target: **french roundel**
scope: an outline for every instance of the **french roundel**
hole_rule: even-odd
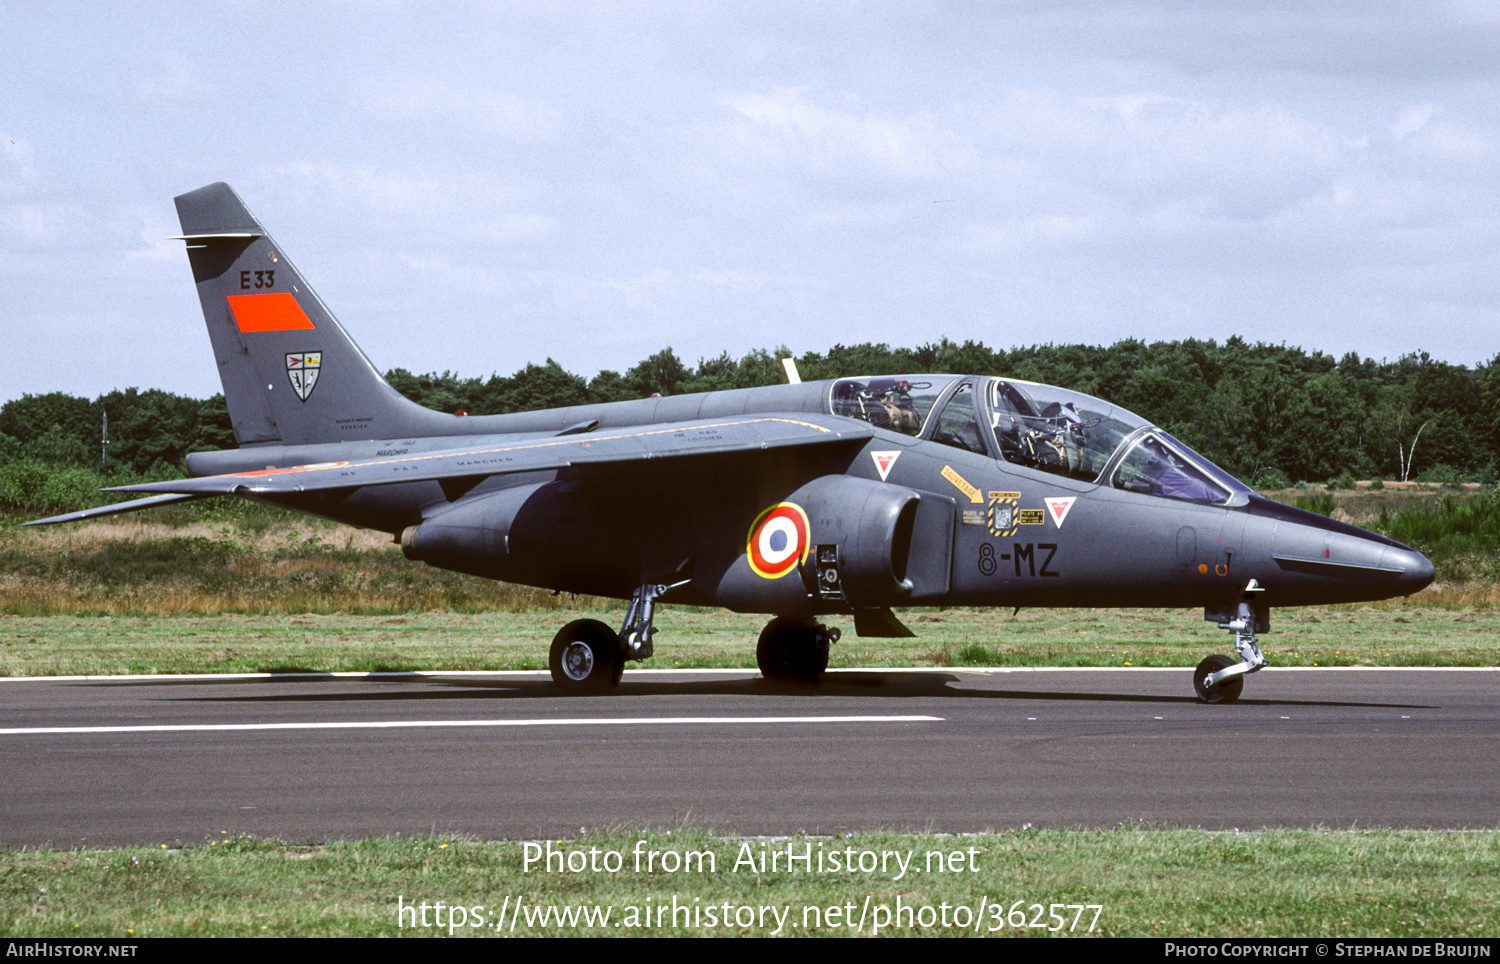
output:
[[[752,525],[747,542],[747,556],[752,569],[759,575],[766,578],[778,578],[793,570],[806,559],[810,548],[810,526],[804,511],[794,503],[780,503],[763,512]]]

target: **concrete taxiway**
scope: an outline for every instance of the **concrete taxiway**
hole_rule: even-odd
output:
[[[836,671],[816,690],[773,686],[749,671],[629,672],[614,697],[561,698],[545,674],[60,679],[0,682],[0,847],[197,844],[228,832],[304,841],[398,834],[459,833],[488,838],[571,836],[583,828],[690,821],[723,833],[824,833],[877,828],[967,831],[1033,826],[1173,825],[1209,828],[1315,827],[1500,828],[1500,675],[1494,670],[1268,670],[1248,679],[1243,700],[1232,706],[1205,706],[1192,697],[1190,670]]]

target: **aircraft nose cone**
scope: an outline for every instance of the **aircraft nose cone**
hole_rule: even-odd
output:
[[[1431,584],[1435,577],[1435,569],[1431,561],[1421,553],[1410,549],[1392,549],[1388,550],[1389,565],[1405,569],[1404,573],[1398,577],[1397,584],[1402,594],[1409,595],[1418,591]]]
[[[1252,518],[1270,518],[1276,520],[1265,543],[1269,558],[1259,585],[1275,593],[1283,605],[1310,605],[1378,600],[1413,594],[1432,583],[1435,574],[1433,564],[1421,553],[1388,538],[1347,524],[1290,507],[1254,499],[1248,508]]]

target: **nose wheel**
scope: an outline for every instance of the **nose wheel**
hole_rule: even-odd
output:
[[[1198,696],[1204,703],[1233,703],[1240,697],[1243,687],[1243,674],[1221,678],[1217,683],[1210,683],[1209,679],[1215,674],[1237,664],[1235,660],[1226,655],[1216,654],[1208,657],[1201,661],[1194,672],[1194,686]]]

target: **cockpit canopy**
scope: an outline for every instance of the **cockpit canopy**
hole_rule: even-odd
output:
[[[833,383],[829,398],[830,413],[861,419],[881,428],[990,456],[1024,468],[1150,495],[1214,504],[1240,503],[1250,490],[1227,473],[1139,416],[1102,400],[1053,386],[1002,378],[937,375],[902,375],[841,379]]]
[[[942,395],[960,377],[945,375],[913,375],[842,379],[835,382],[830,393],[829,409],[832,414],[861,419],[881,428],[912,436],[919,436],[934,405]]]

